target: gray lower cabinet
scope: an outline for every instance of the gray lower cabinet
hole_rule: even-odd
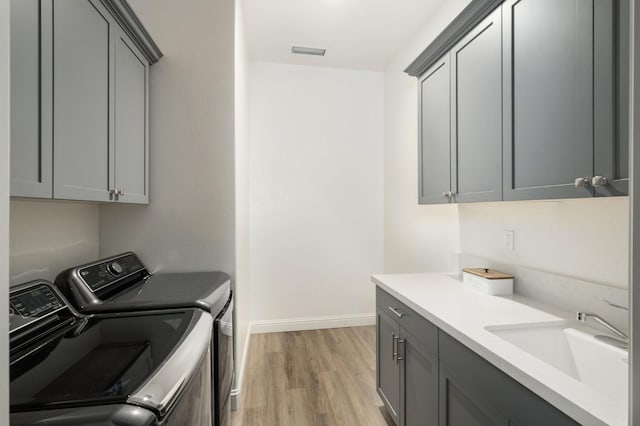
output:
[[[161,54],[124,0],[12,0],[12,130],[11,145],[12,196],[107,202],[148,203],[149,191],[149,140],[148,129],[149,69],[151,60],[157,61]]]
[[[50,50],[42,48],[39,33],[50,31],[50,22],[41,19],[51,7],[50,2],[38,0],[11,0],[11,97],[10,101],[11,111],[11,194],[37,198],[52,198],[52,175],[51,94],[51,81],[43,76],[51,75],[52,58]]]
[[[575,426],[576,422],[444,332],[385,291],[377,287],[376,292],[377,318],[377,381],[378,393],[397,425],[482,426],[496,425],[507,426],[538,426],[542,425]]]
[[[382,290],[377,289],[377,384],[378,392],[389,413],[398,426],[436,426],[438,422],[438,369],[437,346],[437,328],[403,304]]]
[[[474,386],[469,384],[469,381],[462,378],[452,371],[444,364],[440,362],[440,377],[439,402],[440,426],[482,426],[509,425],[505,417],[501,415],[498,409],[492,405],[490,396],[478,391]]]
[[[394,421],[399,425],[400,401],[400,369],[398,361],[396,360],[397,352],[396,345],[400,332],[398,324],[387,315],[383,310],[378,308],[377,311],[377,330],[376,339],[377,345],[376,349],[377,371],[376,377],[378,393]]]
[[[438,409],[438,362],[437,355],[428,349],[428,343],[419,335],[413,335],[401,327],[398,355],[401,369],[400,374],[401,381],[400,388],[401,413],[402,425],[409,426],[436,426]]]
[[[558,426],[575,426],[579,424],[492,365],[446,333],[440,330],[439,335],[440,379],[440,426],[508,425],[529,426],[551,425]]]

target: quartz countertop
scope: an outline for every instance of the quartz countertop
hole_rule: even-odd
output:
[[[402,274],[372,275],[372,282],[408,306],[514,379],[583,425],[609,425],[620,426],[627,425],[627,401],[614,399],[582,383],[485,329],[488,326],[564,321],[574,319],[572,314],[518,295],[508,296],[493,296],[481,294],[464,288],[458,275],[447,273],[427,273],[423,274]]]

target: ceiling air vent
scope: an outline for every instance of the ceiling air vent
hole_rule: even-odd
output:
[[[291,53],[294,54],[312,55],[317,56],[324,56],[326,52],[326,49],[308,47],[298,46],[292,46],[291,49]]]

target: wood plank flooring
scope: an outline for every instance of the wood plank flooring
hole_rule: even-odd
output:
[[[280,333],[258,334],[251,336],[246,375],[239,410],[232,414],[232,426],[332,426],[337,425],[360,426],[393,425],[393,421],[388,417],[376,392],[375,373],[375,326]]]

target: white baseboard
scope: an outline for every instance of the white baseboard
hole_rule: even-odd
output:
[[[370,314],[358,314],[322,317],[293,318],[289,319],[252,321],[251,325],[251,333],[254,334],[308,330],[349,327],[375,325],[376,321],[376,316],[374,312]]]
[[[236,411],[240,405],[240,400],[241,392],[244,382],[247,361],[248,357],[250,342],[250,337],[252,333],[252,327],[251,322],[248,326],[248,328],[244,346],[244,350],[241,356],[240,361],[236,367],[236,373],[237,375],[234,381],[233,388],[231,389],[230,402],[232,411]]]

